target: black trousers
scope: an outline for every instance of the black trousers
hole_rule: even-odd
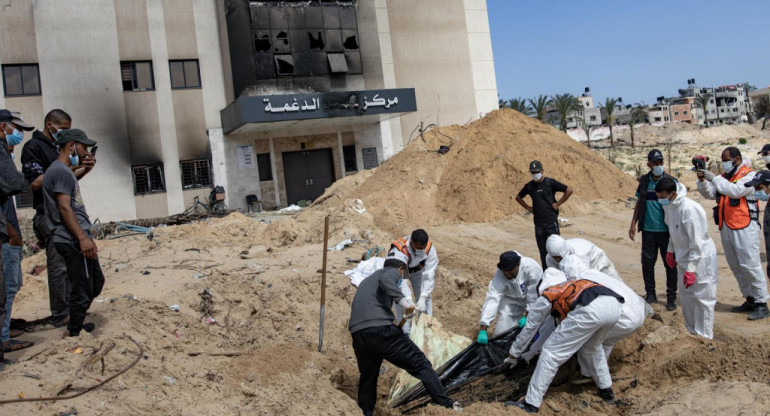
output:
[[[64,260],[57,250],[52,240],[52,234],[47,225],[44,215],[36,213],[33,219],[33,230],[38,240],[42,243],[46,251],[46,259],[48,282],[49,296],[49,300],[51,315],[60,319],[69,315],[69,294],[71,289],[67,273],[66,265]]]
[[[669,268],[665,261],[669,239],[669,233],[663,232],[650,232],[642,231],[642,252],[641,256],[642,272],[644,283],[646,293],[655,293],[655,266],[658,255],[662,259],[666,272],[666,290],[667,298],[671,299],[675,299],[677,290],[677,272],[676,268]]]
[[[68,328],[71,335],[77,335],[81,331],[86,314],[94,298],[100,294],[105,281],[98,259],[87,259],[82,255],[79,243],[63,243],[55,242],[55,247],[65,260],[70,287],[69,305],[70,317]]]
[[[541,264],[544,270],[547,268],[546,261],[547,250],[546,249],[546,242],[549,236],[556,234],[556,236],[560,234],[558,223],[559,222],[555,222],[550,224],[544,225],[535,225],[535,235],[537,244],[540,254]]]
[[[377,395],[377,383],[383,359],[406,371],[414,377],[422,381],[427,391],[435,403],[450,408],[454,403],[447,396],[444,388],[432,367],[430,362],[419,348],[395,325],[390,325],[363,329],[352,334],[354,352],[356,356],[360,375],[358,393],[358,405],[365,415],[371,415],[375,406]]]

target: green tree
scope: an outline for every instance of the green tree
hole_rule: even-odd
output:
[[[571,94],[566,93],[564,94],[560,94],[554,95],[551,99],[551,105],[553,105],[559,114],[560,118],[561,130],[566,132],[567,128],[567,119],[570,112],[579,111],[582,109],[577,98]]]
[[[609,127],[610,133],[610,148],[614,150],[613,122],[615,121],[614,116],[614,111],[618,102],[618,100],[614,98],[607,97],[603,106],[601,106],[605,112],[607,116],[607,123]]]
[[[751,113],[752,111],[751,101],[749,97],[749,92],[758,90],[756,86],[752,85],[748,82],[743,82],[745,83],[740,84],[744,91],[745,100],[748,104],[748,113]]]
[[[581,128],[584,132],[586,136],[587,140],[586,143],[588,148],[590,149],[591,147],[591,135],[593,128],[587,122],[584,117],[578,117],[578,122]]]
[[[545,121],[545,117],[547,112],[547,109],[551,102],[547,96],[543,95],[539,95],[539,96],[528,100],[530,105],[533,109],[535,113],[536,118],[541,121]]]
[[[506,108],[507,106],[507,102],[505,100],[499,99],[498,98],[498,103],[499,109]]]
[[[639,122],[644,120],[646,113],[645,108],[641,106],[636,106],[631,110],[630,115],[631,117],[627,123],[630,129],[631,145],[632,148],[635,148],[635,134],[634,130],[635,124]]]
[[[708,104],[712,96],[713,95],[709,93],[705,93],[700,95],[696,97],[696,102],[703,112],[704,118],[704,125],[708,128]]]
[[[515,98],[508,101],[508,107],[517,111],[527,116],[531,116],[535,114],[534,110],[529,104],[526,99],[519,97],[520,98]]]

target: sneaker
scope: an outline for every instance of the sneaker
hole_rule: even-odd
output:
[[[452,408],[454,411],[461,412],[464,410],[463,408],[458,401],[455,401],[452,406]]]
[[[752,297],[747,297],[745,302],[741,305],[736,307],[731,308],[731,311],[737,313],[746,312],[750,312],[754,310],[756,306],[755,303],[755,299]]]
[[[676,301],[673,299],[668,299],[666,305],[666,310],[669,311],[675,311],[677,308]]]
[[[505,401],[505,406],[509,407],[513,406],[521,409],[528,413],[538,413],[539,409],[539,408],[529,404],[525,401],[518,402],[516,401],[507,401],[506,403]]]
[[[593,381],[592,377],[582,375],[579,371],[578,373],[572,376],[569,380],[570,384],[575,385],[582,385],[592,383]]]
[[[655,293],[647,293],[644,298],[645,301],[649,304],[657,303],[657,297]]]
[[[749,316],[747,320],[758,320],[766,318],[770,315],[770,311],[766,303],[755,303],[755,308]]]
[[[84,323],[82,327],[86,332],[91,333],[95,328],[95,324],[93,323]]]
[[[69,322],[70,317],[69,315],[65,315],[61,317],[54,317],[53,327],[57,328],[62,328],[67,326]]]
[[[611,387],[609,388],[603,389],[599,389],[599,396],[604,400],[607,402],[614,402],[615,400],[615,396],[613,391]]]

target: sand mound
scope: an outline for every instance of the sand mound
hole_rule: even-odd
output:
[[[532,159],[543,161],[546,175],[572,186],[576,193],[563,210],[564,216],[590,212],[591,201],[624,198],[631,195],[635,187],[634,179],[623,173],[603,158],[555,128],[511,110],[502,109],[466,126],[452,126],[433,130],[414,140],[402,151],[373,171],[362,172],[337,182],[308,209],[298,214],[291,224],[276,223],[269,227],[266,236],[280,244],[320,243],[323,216],[332,215],[332,242],[347,235],[368,238],[379,229],[391,234],[408,233],[413,227],[445,223],[498,221],[513,214],[525,212],[513,199],[524,185],[531,179],[527,166]],[[349,207],[360,199],[367,212],[361,213]],[[444,156],[434,152],[442,145],[450,145],[450,150]]]

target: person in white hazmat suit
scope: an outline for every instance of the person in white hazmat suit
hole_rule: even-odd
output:
[[[709,236],[706,214],[701,205],[686,197],[687,191],[685,186],[672,180],[663,179],[657,184],[655,190],[664,211],[666,223],[671,231],[667,257],[670,267],[678,266],[678,286],[685,326],[690,333],[709,339],[713,339],[714,309],[716,304],[717,282],[717,261],[715,245]]]
[[[560,268],[565,274],[569,281],[581,279],[589,280],[607,287],[624,298],[620,317],[614,327],[609,330],[602,344],[605,357],[608,361],[615,344],[622,339],[634,333],[643,325],[649,306],[645,300],[623,282],[596,270],[589,269],[579,257],[574,255],[569,255],[560,262]],[[578,355],[581,376],[570,381],[574,384],[583,384],[589,382],[597,376],[590,357],[581,349]]]
[[[514,251],[507,251],[500,255],[495,274],[489,286],[483,306],[479,323],[480,327],[477,342],[481,344],[488,344],[488,338],[487,330],[497,316],[495,330],[493,336],[501,334],[516,326],[523,327],[526,323],[526,312],[538,297],[537,286],[542,278],[543,272],[541,265],[533,259],[525,257]]]
[[[505,362],[513,367],[523,362],[522,353],[534,336],[540,326],[553,315],[562,321],[545,343],[529,385],[525,399],[521,402],[506,402],[506,406],[516,406],[530,413],[538,412],[545,394],[560,366],[579,350],[583,350],[584,356],[591,362],[594,380],[599,388],[599,396],[606,401],[614,401],[615,397],[612,388],[612,382],[602,344],[607,337],[608,332],[616,325],[621,315],[624,298],[607,287],[589,280],[582,279],[568,282],[564,273],[557,269],[548,268],[538,289],[540,295],[529,312],[526,326],[521,331],[512,345]]]
[[[573,238],[566,240],[559,235],[551,235],[546,242],[546,249],[548,253],[546,257],[547,267],[559,268],[559,262],[565,257],[569,255],[577,255],[590,269],[597,270],[607,275],[616,279],[622,280],[616,270],[613,263],[607,256],[603,250],[588,240],[580,238]]]
[[[717,201],[717,220],[724,253],[729,266],[737,281],[742,294],[746,301],[741,305],[732,309],[733,312],[750,312],[749,320],[763,319],[770,315],[767,305],[768,295],[767,282],[761,262],[760,251],[761,232],[759,222],[759,204],[752,187],[746,185],[754,179],[756,173],[744,163],[739,148],[729,147],[722,152],[723,175],[717,175],[707,170],[699,170],[697,185],[699,193],[705,198]]]
[[[395,240],[391,245],[391,250],[396,250],[407,256],[409,269],[408,279],[411,284],[411,290],[405,279],[402,283],[402,291],[407,297],[411,298],[413,290],[416,301],[416,309],[418,313],[424,313],[432,317],[432,292],[435,286],[435,276],[439,262],[435,247],[429,239],[428,233],[422,229],[413,230],[411,235]],[[396,304],[396,319],[400,321],[403,316],[403,309]],[[411,329],[411,322],[407,321],[403,328],[404,333],[409,334]]]

